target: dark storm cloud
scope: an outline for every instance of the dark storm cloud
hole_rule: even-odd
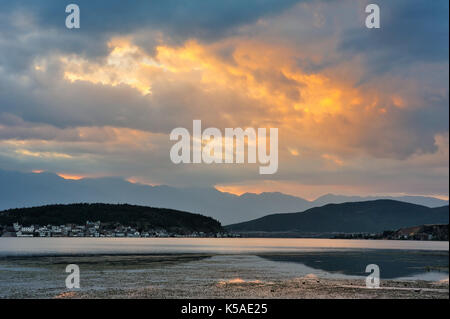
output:
[[[126,85],[112,86],[92,83],[85,81],[61,81],[63,74],[59,67],[52,65],[52,60],[47,68],[52,70],[42,73],[31,71],[27,81],[23,82],[20,77],[12,75],[8,76],[0,70],[0,125],[8,125],[8,135],[4,130],[0,137],[18,138],[24,134],[23,130],[12,131],[9,127],[15,126],[22,127],[26,122],[35,125],[48,125],[60,129],[82,126],[109,126],[130,128],[157,133],[168,133],[175,127],[188,127],[192,125],[192,119],[201,118],[206,125],[213,125],[217,119],[217,113],[209,113],[205,114],[204,110],[213,105],[224,114],[235,114],[239,111],[242,116],[237,119],[233,119],[233,123],[238,122],[241,126],[258,111],[261,116],[269,109],[259,110],[260,104],[237,92],[231,93],[225,89],[217,89],[214,95],[210,95],[192,81],[182,81],[178,83],[172,83],[165,81],[153,83],[154,94],[144,96],[134,89]],[[25,125],[27,134],[40,133],[35,137],[41,136],[43,129],[37,130],[31,130]],[[225,125],[233,125],[227,121]]]
[[[363,54],[367,62],[369,71],[375,74],[385,73],[394,69],[398,72],[406,65],[413,63],[430,62],[448,62],[449,46],[449,2],[445,0],[428,1],[414,0],[408,0],[392,1],[382,0],[377,2],[380,8],[381,24],[381,29],[354,28],[346,31],[340,42],[339,49],[343,52],[350,55]]]
[[[250,0],[246,1],[236,0],[221,1],[199,0],[190,1],[178,0],[150,1],[139,0],[130,2],[118,0],[107,1],[99,0],[79,0],[75,1],[83,12],[83,31],[98,33],[128,33],[144,26],[154,27],[170,31],[174,35],[185,37],[214,37],[222,35],[234,27],[244,24],[250,23],[263,16],[277,14],[299,0]],[[64,12],[65,2],[54,0],[39,4],[37,8],[41,24],[55,27],[60,25],[64,20],[60,12]],[[28,4],[35,1],[20,1]]]
[[[0,57],[0,64],[23,69],[33,56],[54,50],[79,54],[86,54],[92,57],[107,54],[106,42],[112,35],[129,34],[139,30],[151,29],[163,32],[170,40],[180,43],[189,38],[208,40],[217,39],[231,33],[239,26],[254,22],[259,18],[276,14],[295,4],[298,0],[250,0],[246,1],[236,0],[221,1],[199,0],[192,1],[174,0],[157,1],[85,0],[72,1],[80,6],[81,18],[81,29],[68,30],[65,26],[66,13],[65,8],[71,1],[49,0],[45,1],[18,0],[0,2],[0,37],[11,41],[0,41],[0,49],[4,58]],[[151,35],[147,39],[141,36],[138,40],[140,46],[151,49],[155,42]],[[30,21],[30,30],[25,24]],[[26,37],[26,43],[21,43]]]

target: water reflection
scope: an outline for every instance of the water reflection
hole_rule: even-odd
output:
[[[366,240],[309,239],[247,238],[123,238],[0,238],[0,256],[43,255],[115,254],[138,254],[203,253],[212,254],[273,253],[287,253],[323,251],[339,251],[353,249],[373,249],[424,250],[449,251],[449,242]]]
[[[302,264],[309,267],[332,273],[340,273],[353,276],[367,276],[365,269],[368,264],[376,264],[380,267],[381,273],[381,278],[390,279],[405,277],[414,277],[420,274],[427,273],[431,274],[436,273],[442,273],[440,275],[432,277],[441,278],[443,273],[448,275],[449,263],[449,257],[448,252],[410,251],[386,250],[368,250],[360,251],[356,250],[354,251],[340,251],[318,252],[312,252],[296,254],[287,254],[259,255],[259,257],[275,262]]]

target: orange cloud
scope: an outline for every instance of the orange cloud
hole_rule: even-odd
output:
[[[156,186],[160,184],[150,182],[145,179],[144,179],[140,177],[132,176],[126,179],[126,180],[131,183],[134,184],[139,184],[151,186]]]
[[[21,156],[32,157],[43,158],[52,159],[50,158],[57,159],[68,159],[72,158],[72,156],[68,154],[56,152],[41,152],[33,151],[26,149],[17,149],[16,148],[15,153]]]
[[[74,56],[62,57],[66,79],[72,81],[85,81],[113,86],[122,85],[129,85],[142,94],[152,96],[154,90],[183,86],[195,88],[196,92],[201,92],[202,96],[189,96],[192,90],[178,92],[176,99],[186,106],[187,110],[194,108],[201,108],[200,112],[216,127],[232,126],[239,127],[278,127],[280,132],[280,146],[289,149],[290,156],[296,156],[306,149],[315,150],[319,153],[342,155],[361,152],[380,152],[381,147],[376,149],[362,142],[367,134],[380,129],[376,126],[385,124],[386,105],[380,105],[383,100],[376,91],[363,91],[346,82],[341,76],[335,76],[331,73],[305,73],[297,65],[297,57],[302,53],[289,47],[273,46],[261,42],[236,38],[232,38],[209,44],[201,44],[194,40],[188,41],[181,46],[172,46],[162,43],[156,47],[154,56],[149,54],[137,46],[128,38],[116,38],[109,42],[110,54],[101,62],[93,62]],[[239,97],[246,109],[223,100],[231,97]],[[342,159],[322,157],[338,165],[344,164]],[[391,103],[405,103],[397,99]],[[242,116],[234,116],[238,110]],[[188,112],[179,116],[187,116]],[[163,107],[170,108],[171,104]]]
[[[299,116],[298,110],[308,112],[316,120],[320,120],[320,115],[326,115],[342,112],[346,105],[356,105],[362,99],[359,93],[348,85],[334,82],[321,74],[304,74],[295,64],[296,52],[283,47],[275,48],[257,42],[233,40],[228,40],[209,45],[202,45],[193,40],[186,42],[182,47],[172,47],[164,45],[157,46],[155,56],[149,55],[126,39],[114,39],[109,42],[110,51],[109,55],[102,64],[94,63],[73,56],[61,58],[65,68],[65,78],[71,81],[79,80],[110,85],[126,84],[135,88],[143,94],[151,93],[152,82],[163,80],[171,82],[192,79],[206,91],[213,91],[217,88],[225,88],[232,92],[241,91],[250,99],[264,101],[263,107],[270,105],[276,115],[281,116],[285,113]],[[232,53],[228,60],[221,57],[220,51],[231,48]]]
[[[95,62],[75,56],[67,56],[62,58],[66,79],[70,81],[84,81],[111,86],[128,85],[146,97],[150,108],[155,108],[160,114],[172,114],[192,120],[193,110],[198,117],[207,119],[208,124],[217,127],[278,127],[279,133],[281,171],[295,173],[332,171],[357,165],[360,156],[395,157],[398,150],[397,129],[388,116],[390,112],[401,112],[408,104],[402,93],[394,94],[373,87],[355,86],[342,72],[331,69],[326,72],[307,73],[298,66],[297,59],[303,55],[301,49],[280,45],[275,46],[254,40],[238,38],[230,38],[213,43],[206,44],[191,40],[177,47],[161,42],[151,55],[126,38],[120,38],[109,41],[110,54],[102,61]],[[149,138],[151,134],[129,128],[109,128],[110,133],[115,136],[115,141],[105,145],[105,149],[117,149],[117,145],[127,145],[126,148],[143,151],[156,145]],[[221,189],[235,193],[251,190],[276,190],[271,186],[232,186],[220,185]],[[186,88],[177,91],[170,103],[155,104],[153,99],[162,89],[168,97],[171,89]],[[290,183],[278,183],[276,187],[289,193]],[[387,86],[392,79],[387,79],[383,85]],[[237,100],[243,105],[231,103]]]
[[[62,173],[58,173],[56,174],[64,179],[69,180],[79,180],[84,178],[87,176],[75,175]]]
[[[322,157],[323,158],[334,163],[335,164],[339,166],[343,166],[344,164],[344,162],[336,156],[328,154],[323,154]]]

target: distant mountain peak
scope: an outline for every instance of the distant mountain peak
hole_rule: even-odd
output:
[[[213,187],[176,187],[164,185],[155,186],[133,183],[119,177],[85,178],[78,180],[67,180],[51,172],[31,173],[0,170],[0,210],[14,208],[36,206],[51,204],[67,204],[79,202],[94,203],[99,202],[115,204],[119,202],[139,205],[168,208],[199,213],[218,219],[225,224],[229,224],[257,218],[273,213],[300,212],[311,208],[325,205],[331,203],[338,203],[381,199],[377,197],[346,196],[331,194],[326,194],[312,201],[279,192],[245,193],[239,196],[234,194],[220,191]],[[430,197],[409,197],[390,198],[430,207],[446,206],[449,202]]]

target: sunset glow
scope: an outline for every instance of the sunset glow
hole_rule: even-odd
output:
[[[0,159],[6,167],[30,172],[38,166],[69,179],[78,179],[84,176],[116,176],[135,183],[181,187],[213,187],[236,194],[247,192],[278,191],[309,198],[332,192],[340,194],[424,194],[448,198],[448,58],[445,39],[439,41],[441,33],[424,34],[418,25],[416,34],[402,27],[411,24],[411,17],[396,9],[401,26],[386,18],[385,29],[368,31],[364,26],[365,12],[351,1],[341,1],[339,9],[342,15],[336,16],[337,3],[295,1],[276,10],[237,22],[224,20],[221,26],[203,17],[200,11],[190,13],[199,18],[175,27],[170,22],[129,21],[129,28],[112,27],[115,23],[105,29],[89,22],[82,33],[61,33],[58,39],[55,27],[37,28],[35,33],[19,28],[6,16],[4,20],[20,38],[37,38],[43,43],[60,43],[56,46],[9,55],[14,50],[3,41],[0,45],[10,61],[23,57],[24,61],[7,63],[18,70],[0,67],[3,105],[0,110]],[[270,179],[258,177],[256,165],[175,165],[169,160],[170,143],[169,134],[176,127],[190,128],[194,119],[200,119],[204,128],[276,128],[279,132],[279,170]],[[404,34],[415,34],[412,40]],[[430,23],[426,15],[423,24]],[[426,30],[439,30],[431,26]]]
[[[85,178],[84,176],[80,176],[68,174],[61,173],[57,173],[57,175],[64,179],[69,180],[79,180]]]

